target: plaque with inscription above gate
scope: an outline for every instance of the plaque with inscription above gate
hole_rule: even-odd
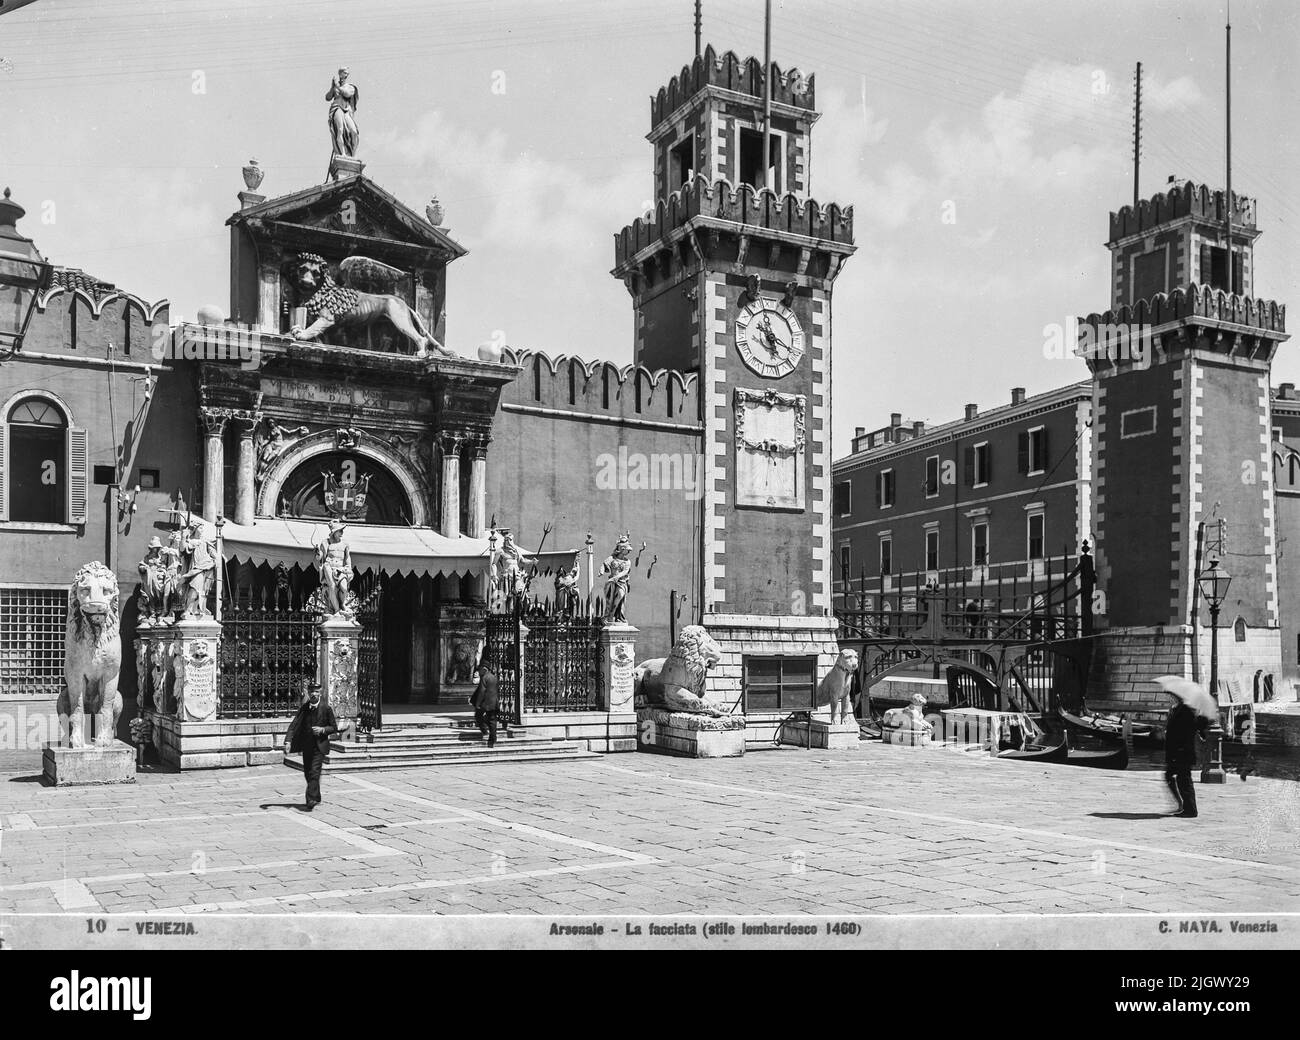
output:
[[[736,389],[735,401],[736,505],[775,509],[804,509],[803,467],[806,435],[804,396],[768,390],[760,391]]]

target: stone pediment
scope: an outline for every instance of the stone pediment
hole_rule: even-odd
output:
[[[445,263],[466,254],[466,249],[364,175],[318,185],[252,205],[232,215],[226,223],[260,229],[271,237],[298,244],[310,241],[314,234],[327,238],[354,239],[370,244],[388,243],[397,248],[408,247],[434,251]]]

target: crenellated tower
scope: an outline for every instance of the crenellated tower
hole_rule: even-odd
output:
[[[1227,246],[1227,194],[1191,182],[1172,182],[1168,191],[1111,214],[1112,307],[1080,321],[1080,351],[1093,375],[1093,530],[1097,540],[1098,581],[1107,598],[1100,677],[1120,683],[1120,700],[1156,701],[1149,678],[1170,672],[1190,672],[1193,652],[1207,658],[1209,617],[1202,600],[1196,613],[1202,636],[1192,640],[1197,526],[1207,524],[1202,567],[1216,557],[1233,578],[1220,616],[1220,677],[1239,671],[1280,670],[1280,638],[1271,455],[1270,369],[1277,347],[1286,340],[1284,305],[1253,298],[1253,246],[1259,235],[1254,199],[1232,195],[1232,264]]]
[[[818,203],[808,196],[811,130],[817,119],[813,77],[771,65],[771,165],[764,171],[764,63],[717,53],[710,46],[652,98],[650,140],[654,153],[655,207],[616,235],[614,275],[624,282],[634,302],[636,361],[648,367],[699,371],[705,478],[702,524],[702,622],[733,655],[710,679],[715,695],[735,701],[744,686],[744,659],[833,654],[830,470],[832,288],[842,264],[854,251],[852,207]],[[797,616],[807,619],[797,643],[775,639]],[[772,639],[754,639],[758,630],[772,631]]]

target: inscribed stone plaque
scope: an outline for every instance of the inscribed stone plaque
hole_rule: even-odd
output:
[[[779,509],[800,509],[804,508],[803,465],[805,432],[803,396],[774,392],[737,389],[735,401],[736,505]]]

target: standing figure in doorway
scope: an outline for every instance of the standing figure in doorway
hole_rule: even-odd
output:
[[[355,119],[359,98],[359,92],[355,84],[349,83],[349,68],[339,68],[324,99],[331,102],[328,119],[334,154],[352,157],[356,155],[359,139],[359,132]]]

